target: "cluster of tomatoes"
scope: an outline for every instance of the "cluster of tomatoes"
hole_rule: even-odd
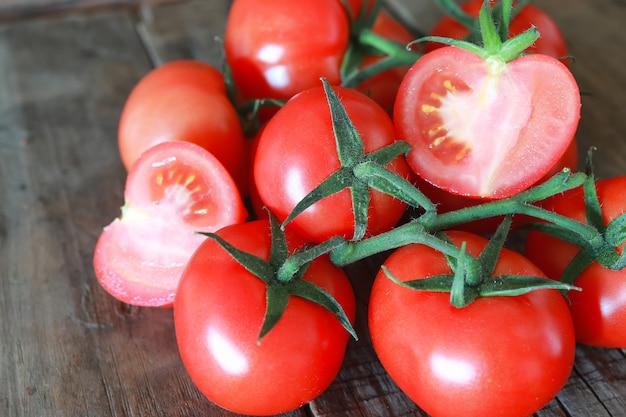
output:
[[[135,86],[125,105],[119,127],[119,151],[128,173],[122,215],[104,228],[94,252],[94,267],[100,284],[119,301],[141,306],[173,307],[176,337],[183,362],[195,384],[211,401],[234,412],[252,415],[271,415],[295,409],[319,396],[332,382],[340,369],[356,315],[354,291],[342,267],[373,255],[390,252],[375,279],[369,300],[369,332],[380,362],[403,391],[432,416],[527,416],[545,406],[565,384],[573,367],[576,342],[605,347],[626,347],[626,276],[621,249],[626,238],[626,177],[595,182],[592,171],[575,172],[578,151],[574,137],[580,115],[580,91],[563,58],[567,56],[564,42],[551,18],[526,2],[472,0],[460,9],[450,1],[436,0],[451,13],[421,42],[375,3],[367,0],[234,0],[231,7],[224,39],[226,71],[192,60],[169,62],[151,71]],[[523,255],[505,246],[511,228],[531,228]]]

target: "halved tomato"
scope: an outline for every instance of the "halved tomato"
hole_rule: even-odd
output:
[[[199,146],[188,142],[164,142],[145,151],[130,170],[125,187],[125,201],[121,216],[104,228],[98,240],[94,255],[94,266],[97,278],[104,289],[117,299],[125,303],[142,306],[171,307],[182,271],[191,255],[205,238],[195,232],[213,232],[225,226],[245,221],[247,215],[238,190],[230,174],[212,154]]]
[[[409,142],[413,146],[406,159],[412,169],[426,181],[451,193],[473,198],[490,199],[505,198],[528,188],[549,173],[570,147],[580,119],[580,93],[575,79],[565,65],[550,56],[538,54],[525,55],[506,63],[497,56],[486,58],[455,46],[449,46],[427,53],[412,66],[400,86],[394,109],[394,122],[399,139]]]

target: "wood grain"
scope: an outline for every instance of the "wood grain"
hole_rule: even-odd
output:
[[[117,153],[116,129],[123,102],[136,82],[154,66],[174,59],[195,58],[220,66],[221,52],[215,38],[222,34],[229,5],[227,0],[176,1],[141,7],[108,7],[136,2],[73,1],[73,12],[37,17],[57,9],[68,1],[29,0],[13,2],[12,20],[0,24],[0,391],[0,413],[9,416],[234,416],[205,400],[190,381],[177,353],[171,311],[131,307],[115,301],[97,285],[91,264],[95,242],[103,226],[119,215],[125,174]],[[626,62],[626,36],[621,28],[626,16],[626,5],[618,0],[575,1],[561,0],[537,0],[561,25],[576,61],[572,69],[583,90],[583,114],[577,137],[582,149],[596,145],[596,172],[603,178],[626,173],[626,80],[623,69]],[[334,384],[317,401],[282,417],[311,416],[337,417],[426,416],[394,384],[379,365],[368,339],[365,321],[369,286],[380,259],[373,259],[348,268],[358,295],[358,328],[361,340],[350,343],[343,368]],[[626,358],[623,350],[578,347],[575,370],[560,395],[536,415],[541,417],[626,416]],[[388,0],[388,4],[418,31],[428,31],[438,13],[431,3],[406,0]],[[0,18],[10,5],[0,2]],[[28,20],[22,12],[29,6]]]

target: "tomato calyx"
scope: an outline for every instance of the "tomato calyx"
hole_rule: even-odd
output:
[[[469,30],[468,35],[463,39],[472,43],[477,43],[481,41],[481,37],[480,20],[464,11],[454,0],[435,0],[438,6],[448,15]],[[528,0],[519,0],[513,6],[512,1],[497,1],[492,9],[492,13],[501,40],[504,41],[508,38],[509,24],[526,5],[531,2]]]
[[[586,177],[582,187],[585,206],[585,213],[587,225],[598,232],[592,236],[581,235],[574,233],[563,225],[551,223],[539,222],[530,223],[527,227],[555,237],[580,247],[581,249],[562,273],[560,280],[567,283],[573,283],[578,276],[590,265],[596,261],[604,267],[613,270],[620,270],[626,267],[626,252],[617,250],[626,243],[626,213],[614,218],[605,226],[602,215],[602,210],[596,188],[596,180],[593,172],[592,155],[595,147],[588,150],[586,168]]]
[[[368,214],[370,198],[369,187],[373,189],[392,196],[414,207],[420,207],[428,211],[435,211],[435,206],[423,193],[404,178],[384,167],[397,157],[409,151],[409,145],[403,141],[397,141],[376,151],[366,154],[359,134],[338,97],[328,82],[322,77],[322,82],[329,105],[341,168],[332,174],[302,199],[283,222],[283,228],[292,220],[309,207],[322,199],[345,189],[349,188],[351,192],[355,225],[352,240],[361,240],[365,234],[368,223]]]
[[[416,62],[420,55],[407,46],[379,35],[374,32],[372,28],[382,7],[382,0],[365,0],[364,4],[357,16],[353,16],[347,0],[342,1],[350,17],[351,25],[351,40],[345,53],[340,70],[343,87],[353,88],[372,77],[389,69],[402,66],[409,66]],[[384,58],[362,68],[361,65],[364,59],[368,55],[384,56]]]
[[[508,26],[512,16],[512,0],[502,0],[502,4],[499,10],[501,17],[496,19],[489,0],[485,0],[479,14],[479,30],[481,37],[480,41],[470,40],[461,40],[436,36],[427,36],[417,39],[406,47],[409,47],[412,43],[427,42],[437,42],[461,48],[473,53],[485,59],[496,73],[507,63],[523,55],[525,50],[539,38],[539,31],[533,26],[516,36],[509,38],[508,31]]]
[[[465,251],[465,242],[458,248],[448,241],[445,234],[440,234],[441,242],[436,249],[444,248],[446,257],[453,273],[406,281],[402,281],[394,277],[388,270],[383,267],[384,274],[396,283],[415,290],[442,292],[450,292],[450,304],[458,308],[466,307],[479,297],[498,296],[517,296],[539,289],[557,289],[562,291],[579,290],[579,288],[566,283],[537,276],[507,275],[494,275],[495,267],[508,234],[513,217],[509,215],[504,219],[487,245],[478,257],[474,257]]]
[[[233,259],[254,275],[263,281],[267,285],[266,300],[266,311],[258,338],[258,342],[275,327],[281,318],[287,306],[290,297],[296,296],[320,305],[334,315],[355,340],[359,340],[356,332],[341,305],[327,292],[313,283],[303,279],[304,274],[313,260],[329,252],[344,242],[344,239],[339,237],[330,239],[318,245],[304,246],[291,255],[288,250],[286,237],[276,216],[268,209],[271,235],[271,247],[268,261],[237,248],[215,233],[201,233],[215,240]]]

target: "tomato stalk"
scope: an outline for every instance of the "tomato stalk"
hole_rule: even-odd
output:
[[[589,241],[598,242],[598,234],[595,228],[534,205],[537,202],[570,189],[578,187],[585,181],[586,175],[582,173],[574,173],[564,170],[543,183],[517,195],[504,199],[491,201],[477,205],[443,213],[428,211],[416,218],[387,232],[356,242],[346,243],[331,251],[331,259],[337,266],[345,266],[370,256],[411,243],[423,243],[436,249],[441,250],[432,239],[438,239],[431,234],[456,226],[479,220],[506,215],[523,214],[544,220],[559,225],[573,234]],[[602,243],[594,243],[600,247]]]
[[[413,43],[426,42],[437,42],[461,48],[473,53],[490,62],[499,61],[505,63],[509,62],[521,56],[525,50],[535,42],[539,37],[539,32],[535,27],[531,27],[522,33],[512,38],[508,38],[508,29],[503,41],[502,34],[498,30],[489,1],[485,1],[479,13],[479,27],[482,45],[472,41],[454,39],[436,36],[427,36],[417,39],[406,47],[410,47]],[[504,13],[504,21],[510,21],[509,13]],[[505,4],[501,9],[506,9]]]
[[[435,0],[438,6],[448,15],[469,30],[469,33],[464,40],[472,43],[477,43],[481,41],[481,32],[479,20],[467,13],[453,0]],[[524,7],[529,3],[529,0],[523,0],[517,1],[514,6],[512,0],[503,0],[496,2],[492,9],[492,15],[494,16],[496,25],[499,29],[498,33],[502,42],[508,39],[509,26],[510,22],[520,11]],[[493,1],[485,0],[484,3],[491,4]]]
[[[626,267],[626,253],[620,254],[617,249],[626,242],[626,214],[616,217],[605,227],[602,215],[602,210],[596,188],[592,162],[592,155],[595,148],[591,148],[588,152],[587,157],[586,171],[587,175],[583,185],[583,196],[585,203],[585,211],[587,226],[598,232],[588,236],[574,234],[566,225],[557,223],[549,224],[541,222],[531,223],[529,227],[581,247],[581,251],[575,256],[560,277],[561,281],[571,283],[577,278],[582,271],[595,261],[607,269],[620,270]]]
[[[352,88],[372,77],[389,69],[401,66],[409,66],[416,62],[421,55],[410,50],[407,46],[379,35],[372,30],[374,24],[382,6],[382,2],[378,0],[372,0],[372,7],[369,11],[370,0],[366,0],[358,16],[351,16],[351,40],[344,56],[341,67],[342,86]],[[384,58],[363,68],[360,67],[364,58],[369,55],[385,56]],[[344,5],[350,15],[350,8],[345,0]]]

